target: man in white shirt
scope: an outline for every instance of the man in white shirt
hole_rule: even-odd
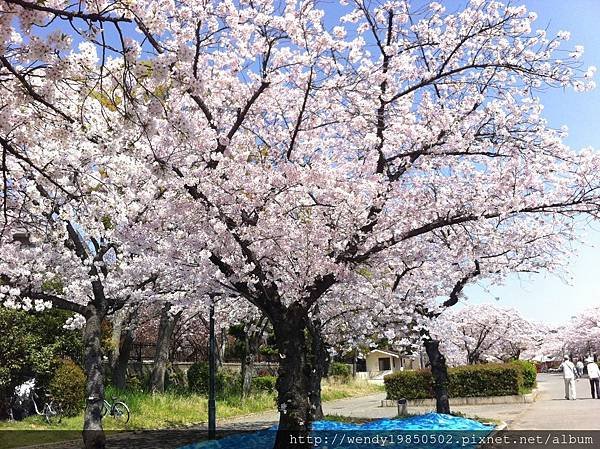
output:
[[[564,359],[559,368],[563,370],[563,376],[565,387],[565,399],[569,400],[576,400],[576,386],[575,382],[576,374],[576,368],[574,364],[569,360],[569,356],[565,354]]]
[[[577,372],[577,376],[578,378],[583,377],[584,371],[584,363],[580,360],[578,360],[576,364]]]
[[[594,363],[593,359],[589,358],[587,361],[587,369],[590,385],[592,398],[600,399],[600,369],[596,363]]]

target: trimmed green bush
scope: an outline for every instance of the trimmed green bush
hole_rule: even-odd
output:
[[[525,378],[522,367],[514,363],[506,364],[487,364],[456,367],[448,370],[449,383],[448,388],[450,397],[473,397],[517,395],[526,390],[525,383]],[[402,371],[385,376],[384,381],[388,399],[396,400],[401,398],[412,399],[425,399],[434,397],[432,374],[429,370],[421,370],[417,371]]]
[[[517,360],[512,363],[521,369],[523,377],[523,386],[526,392],[528,392],[537,387],[537,371],[536,366],[533,362],[529,361],[521,360]]]
[[[86,377],[82,369],[76,363],[69,359],[62,359],[49,385],[49,391],[55,401],[60,404],[64,415],[69,416],[75,416],[81,411],[84,405]]]
[[[512,364],[484,364],[480,365],[476,365],[456,367],[449,370],[449,393],[450,397],[470,397],[515,395],[521,392],[523,385],[523,377],[522,372],[519,368]]]
[[[425,399],[433,397],[433,381],[431,371],[427,370],[408,370],[394,373],[385,376],[384,379],[385,388],[387,393],[387,399],[395,400],[402,399]]]
[[[330,366],[329,371],[329,375],[343,380],[349,380],[351,376],[351,367],[345,363],[337,362],[333,362]]]
[[[262,391],[271,392],[275,391],[277,378],[276,376],[259,376],[252,379],[252,388],[256,391]]]

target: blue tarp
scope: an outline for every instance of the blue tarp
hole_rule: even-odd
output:
[[[449,415],[431,413],[403,419],[384,419],[358,424],[330,421],[314,421],[310,443],[312,447],[324,449],[367,449],[389,447],[419,449],[452,448],[477,448],[479,438],[487,436],[495,428],[476,421]],[[271,449],[274,443],[277,427],[250,433],[238,434],[225,437],[219,440],[202,442],[187,446],[179,449]],[[298,441],[290,441],[289,448],[294,448]]]

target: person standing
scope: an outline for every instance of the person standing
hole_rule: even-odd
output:
[[[591,391],[591,395],[593,399],[595,398],[600,399],[600,369],[596,363],[594,363],[593,359],[589,358],[587,361],[587,368],[588,376],[590,384]]]
[[[576,364],[577,372],[577,377],[579,378],[583,377],[584,371],[584,365],[582,361],[580,360],[578,360]]]
[[[571,362],[568,355],[565,355],[563,361],[559,367],[563,372],[563,376],[565,387],[565,399],[570,400],[576,400],[576,385],[575,381],[576,375],[576,369],[575,365]]]

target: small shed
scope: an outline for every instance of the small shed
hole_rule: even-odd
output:
[[[388,374],[393,372],[405,370],[418,369],[421,367],[420,361],[418,357],[408,356],[385,350],[376,349],[369,352],[366,356],[366,368],[368,373]]]

